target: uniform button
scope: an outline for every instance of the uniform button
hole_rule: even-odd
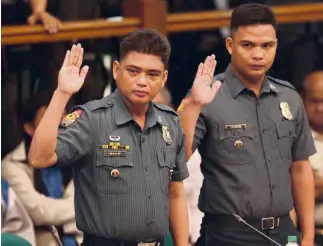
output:
[[[148,195],[148,198],[151,199],[152,197],[152,195]]]
[[[275,190],[276,186],[277,185],[272,185],[272,190]]]
[[[147,172],[149,168],[146,166],[145,169]]]
[[[271,161],[271,158],[269,157],[266,158],[268,159],[266,160]]]
[[[142,137],[142,143],[144,143],[146,138],[144,137]]]

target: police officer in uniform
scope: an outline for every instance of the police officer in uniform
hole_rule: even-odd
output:
[[[272,11],[266,6],[258,4],[244,4],[234,9],[231,18],[231,37],[226,39],[226,47],[231,56],[231,63],[225,72],[215,77],[213,82],[213,75],[216,64],[214,55],[207,57],[204,64],[200,64],[190,94],[183,102],[179,109],[186,140],[187,158],[197,147],[202,157],[201,169],[204,177],[199,200],[199,208],[205,215],[202,223],[201,234],[198,245],[235,246],[243,246],[276,245],[236,219],[241,218],[252,226],[282,245],[286,245],[288,236],[297,236],[301,246],[314,246],[314,191],[313,174],[307,158],[316,152],[307,119],[300,97],[292,85],[288,82],[272,78],[266,75],[274,60],[277,46],[275,17]],[[295,205],[301,229],[301,239],[288,214]]]
[[[58,87],[54,93],[50,104],[33,137],[29,154],[29,159],[33,166],[39,168],[54,165],[72,165],[75,188],[75,205],[77,226],[84,234],[83,246],[96,245],[123,246],[142,245],[163,245],[163,239],[169,228],[169,224],[176,245],[188,245],[188,220],[186,200],[182,182],[188,175],[185,158],[184,139],[177,114],[167,106],[151,102],[165,84],[167,77],[167,66],[170,54],[170,45],[165,37],[153,30],[142,29],[129,34],[120,45],[120,62],[115,61],[113,65],[113,73],[118,89],[108,97],[90,102],[82,106],[77,107],[61,121],[60,118],[69,98],[81,88],[89,68],[86,66],[81,69],[83,50],[80,45],[73,45],[71,51],[67,51],[65,59],[58,78]]]

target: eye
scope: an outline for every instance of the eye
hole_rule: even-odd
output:
[[[273,47],[274,44],[270,43],[266,44],[263,44],[263,48],[265,48],[265,49]]]
[[[155,73],[149,73],[148,75],[153,78],[155,78],[159,77],[159,74]]]
[[[247,48],[251,47],[251,44],[249,43],[242,43],[241,46]]]
[[[138,71],[133,69],[129,69],[127,70],[131,77],[132,76],[136,76],[138,73]]]

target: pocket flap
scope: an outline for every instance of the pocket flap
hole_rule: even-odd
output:
[[[158,156],[158,160],[161,167],[166,167],[173,168],[175,167],[176,155],[176,150],[174,149],[170,149],[162,148],[157,152]]]

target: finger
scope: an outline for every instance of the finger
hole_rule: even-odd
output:
[[[55,21],[56,19],[56,25],[59,30],[62,26],[62,22],[58,19],[56,17]]]
[[[76,45],[74,44],[71,49],[70,60],[69,58],[69,63],[68,65],[70,66],[75,64],[76,56],[75,58],[76,54]]]
[[[213,78],[217,62],[214,58],[212,61],[212,63],[209,69],[209,76]]]
[[[79,57],[80,57],[81,51],[82,47],[81,49],[81,45],[79,42],[76,47],[75,57],[74,64],[76,66],[77,66]]]
[[[212,84],[211,89],[214,95],[217,94],[217,93],[222,85],[223,84],[219,81],[216,81]]]
[[[203,67],[203,63],[200,63],[197,70],[196,75],[196,77],[198,77],[202,75]]]
[[[207,73],[207,68],[209,61],[210,57],[208,56],[207,56],[203,64],[203,68],[202,75],[208,74]]]
[[[83,60],[84,49],[82,48],[80,48],[80,51],[76,64],[77,67],[81,67]]]
[[[211,77],[213,77],[214,71],[213,69],[215,60],[215,56],[213,53],[210,57],[209,62],[207,65],[207,74]]]
[[[62,67],[67,67],[69,63],[70,57],[70,50],[67,50],[63,63]]]
[[[89,66],[85,66],[81,69],[80,76],[83,80],[84,80],[89,70]]]

